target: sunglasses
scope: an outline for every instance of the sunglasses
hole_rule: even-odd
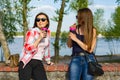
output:
[[[44,22],[48,19],[44,18],[36,18],[36,22],[42,21],[43,22]]]
[[[76,16],[76,20],[77,19],[81,20],[83,18],[79,16]]]

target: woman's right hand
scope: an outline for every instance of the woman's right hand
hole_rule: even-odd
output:
[[[72,46],[72,42],[71,35],[70,34],[75,32],[76,28],[76,23],[74,23],[74,24],[70,26],[69,31],[70,31],[67,43],[67,45],[70,49]]]
[[[47,32],[46,31],[41,31],[40,34],[40,36],[38,37],[42,38],[46,38],[47,34]]]
[[[69,34],[70,39],[76,42],[77,39],[76,34],[72,33]]]

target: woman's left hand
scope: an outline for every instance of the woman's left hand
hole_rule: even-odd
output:
[[[52,62],[47,62],[47,65],[54,65],[54,63]]]

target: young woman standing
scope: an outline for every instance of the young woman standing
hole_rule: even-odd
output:
[[[47,64],[51,65],[53,64],[50,60],[50,52],[49,48],[50,44],[50,30],[48,30],[49,26],[49,20],[48,16],[44,13],[40,13],[36,15],[33,28],[29,30],[26,34],[25,40],[22,53],[21,54],[20,58],[19,71],[18,69],[19,75],[19,80],[30,80],[31,78],[31,77],[35,80],[47,80],[47,78],[44,67],[42,61],[44,59],[46,60]]]
[[[84,9],[79,9],[76,17],[77,19],[77,25],[75,24],[70,27],[71,28],[73,28],[70,30],[73,30],[74,27],[74,32],[72,31],[69,33],[69,38],[67,44],[70,49],[72,46],[72,57],[69,67],[69,80],[93,80],[93,76],[87,73],[88,67],[88,63],[85,56],[84,52],[87,51],[89,54],[90,59],[94,60],[93,61],[95,60],[93,54],[92,54],[95,48],[96,42],[96,38],[97,38],[96,34],[96,30],[93,25],[93,16],[91,10],[88,8],[82,8]]]

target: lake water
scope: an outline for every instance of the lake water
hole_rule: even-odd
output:
[[[115,40],[112,42],[108,42],[104,40],[106,39],[102,38],[98,38],[95,52],[96,55],[107,55],[111,53],[112,52],[118,54],[120,54],[120,41],[115,41]],[[21,37],[16,37],[14,41],[14,43],[10,44],[9,45],[10,52],[13,54],[17,53],[21,53],[22,48],[23,44],[23,38]],[[66,46],[67,47],[61,47],[60,51],[60,55],[64,56],[65,55],[71,55],[72,50]],[[55,55],[54,54],[54,49],[52,43],[50,47],[51,52],[51,56]],[[0,47],[0,60],[1,60],[3,53],[3,52]],[[51,38],[51,43],[55,42],[54,41],[54,38]]]

